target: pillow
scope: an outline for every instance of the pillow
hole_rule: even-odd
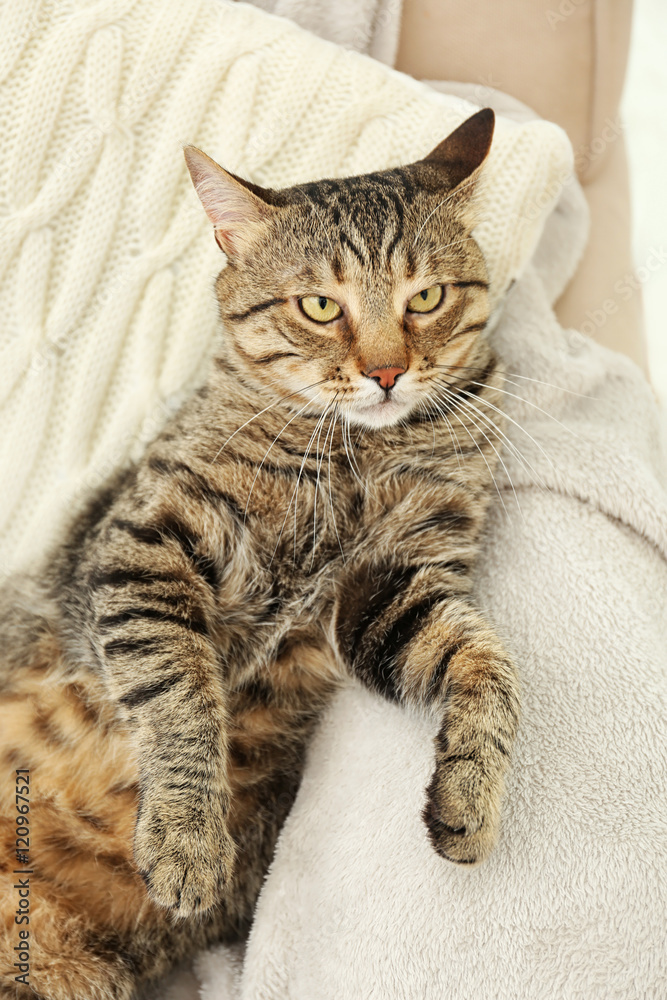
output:
[[[0,240],[0,307],[5,326],[0,337],[0,462],[5,498],[0,515],[0,569],[33,568],[84,499],[120,465],[137,456],[200,376],[218,326],[212,281],[223,262],[185,170],[181,145],[193,142],[226,167],[264,186],[281,186],[326,176],[354,174],[408,162],[424,155],[476,109],[461,98],[442,95],[365,57],[314,37],[293,24],[242,4],[203,0],[60,0],[35,14],[35,3],[12,5],[0,90],[3,109],[0,187],[4,224]],[[481,223],[475,231],[489,268],[493,307],[529,261],[545,220],[573,166],[570,145],[559,127],[542,121],[518,125],[499,118],[479,202]]]

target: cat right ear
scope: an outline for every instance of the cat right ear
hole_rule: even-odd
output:
[[[194,146],[185,146],[184,151],[185,160],[193,183],[202,204],[214,228],[216,241],[225,253],[233,256],[243,245],[251,242],[272,212],[271,207],[258,196],[245,182],[226,171],[207,155]]]
[[[450,188],[455,189],[479,170],[489,153],[494,131],[495,115],[492,109],[485,108],[472,115],[448,136],[420,162],[431,165],[442,171]]]

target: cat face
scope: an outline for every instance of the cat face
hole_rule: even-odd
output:
[[[327,180],[276,191],[262,189],[233,177],[198,150],[188,146],[185,156],[196,188],[229,262],[216,283],[229,358],[244,378],[285,399],[293,409],[313,414],[337,407],[350,423],[373,428],[394,424],[430,402],[443,371],[474,365],[481,347],[480,334],[488,319],[487,274],[483,257],[470,232],[474,222],[470,201],[480,168],[491,144],[494,114],[486,109],[469,119],[422,161],[400,168],[339,180]]]

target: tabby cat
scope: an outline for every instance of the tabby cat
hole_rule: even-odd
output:
[[[471,579],[492,488],[496,455],[490,421],[497,418],[502,376],[483,331],[488,320],[487,275],[482,254],[470,233],[475,221],[472,195],[492,140],[494,113],[485,109],[471,117],[424,159],[403,168],[269,191],[229,174],[193,146],[185,149],[186,164],[228,263],[216,280],[223,330],[207,379],[133,467],[125,471],[89,506],[41,579],[4,598],[1,632],[2,865],[3,997],[91,1000],[123,999],[195,948],[245,933],[280,828],[298,789],[307,741],[338,684],[351,677],[391,701],[430,708],[440,720],[433,777],[425,793],[424,822],[433,847],[448,863],[473,864],[487,857],[497,836],[502,789],[520,708],[514,667],[494,633],[471,601]],[[29,773],[29,851],[17,862],[16,775]],[[30,871],[29,938],[19,941],[17,869]],[[28,986],[15,965],[19,944],[30,956]]]

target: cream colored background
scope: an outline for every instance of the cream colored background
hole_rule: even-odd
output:
[[[667,118],[665,111],[667,100],[667,3],[663,0],[636,0],[627,82],[621,108],[626,128],[626,137],[630,167],[631,191],[633,207],[633,255],[637,268],[644,264],[654,248],[667,251]],[[663,405],[667,408],[667,262],[654,271],[642,287],[644,302],[651,379]]]

